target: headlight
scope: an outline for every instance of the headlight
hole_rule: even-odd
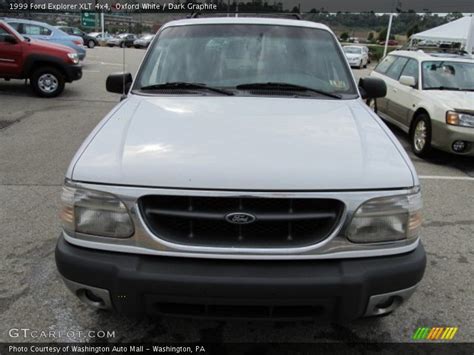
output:
[[[68,234],[81,233],[92,235],[108,237],[123,238],[130,237],[133,233],[133,225],[130,216],[126,207],[122,201],[112,194],[103,192],[84,189],[75,187],[66,183],[63,187],[61,199],[62,204],[60,214],[63,228]]]
[[[448,111],[446,114],[446,123],[452,125],[467,127],[474,127],[474,114],[470,114],[452,111]]]
[[[78,64],[79,62],[79,58],[77,53],[69,53],[67,54],[69,58],[74,64]]]
[[[408,239],[417,237],[422,222],[421,211],[422,203],[421,194],[418,192],[414,194],[384,197],[370,200],[361,205],[355,213],[348,229],[347,236],[350,241],[357,243],[364,243],[387,242]]]

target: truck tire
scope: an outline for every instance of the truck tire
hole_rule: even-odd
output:
[[[30,82],[34,92],[39,96],[48,98],[57,96],[61,94],[64,89],[65,85],[65,79],[63,74],[58,70],[52,67],[44,67],[38,69],[33,72],[30,78]]]

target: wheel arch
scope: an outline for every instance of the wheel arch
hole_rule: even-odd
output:
[[[430,113],[425,108],[421,107],[419,107],[413,114],[410,121],[409,130],[409,134],[411,134],[414,124],[416,118],[421,114],[425,114],[431,119]]]
[[[24,77],[30,78],[34,71],[42,67],[52,67],[56,69],[63,75],[65,80],[67,80],[67,74],[64,67],[64,63],[58,58],[50,56],[38,55],[32,55],[27,58],[25,62],[24,73]]]

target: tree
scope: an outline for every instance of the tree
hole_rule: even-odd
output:
[[[343,41],[347,41],[350,36],[349,35],[347,32],[343,32],[340,36],[340,39]]]
[[[454,20],[456,20],[464,16],[463,15],[463,14],[459,12],[453,12],[446,15],[446,19],[450,22]]]
[[[386,39],[388,28],[385,28],[381,30],[378,35],[378,41],[385,41]],[[395,36],[392,34],[391,34],[389,39],[395,39]]]
[[[408,38],[412,36],[414,34],[420,32],[420,29],[418,25],[419,24],[415,24],[415,25],[409,28],[407,32],[407,36]]]
[[[369,32],[367,39],[368,41],[372,42],[374,39],[374,34],[371,30],[371,32]]]

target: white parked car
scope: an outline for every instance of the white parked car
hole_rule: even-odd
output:
[[[63,190],[61,215],[63,227],[56,249],[56,264],[67,286],[83,301],[92,306],[130,314],[188,314],[220,317],[299,318],[346,320],[389,313],[409,298],[422,278],[427,260],[420,240],[421,202],[419,182],[414,168],[397,139],[377,115],[368,108],[363,99],[383,96],[387,88],[381,79],[365,78],[357,85],[334,33],[324,25],[306,21],[241,17],[191,19],[169,22],[161,28],[149,48],[134,81],[130,73],[111,74],[106,81],[107,90],[125,95],[84,142],[69,166]]]
[[[368,63],[370,62],[368,48],[364,46],[357,46],[351,45],[349,46],[344,46],[343,48],[347,59],[351,67],[366,68]]]
[[[99,41],[109,41],[107,40],[114,38],[109,33],[105,32],[103,36],[101,32],[92,32],[87,35],[94,37],[95,38]]]
[[[388,88],[386,97],[370,101],[372,106],[382,118],[396,125],[409,134],[413,151],[419,156],[425,156],[429,154],[432,147],[456,154],[474,156],[474,60],[468,57],[443,53],[425,53],[421,51],[396,51],[390,53],[375,69],[372,73],[372,77],[383,79],[386,83]]]

